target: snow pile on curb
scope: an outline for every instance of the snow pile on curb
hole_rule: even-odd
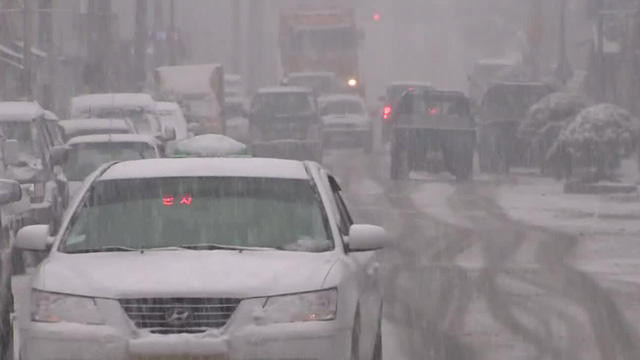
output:
[[[514,219],[531,225],[547,227],[576,234],[596,234],[603,235],[640,234],[640,200],[637,194],[629,195],[595,195],[591,196],[564,194],[560,186],[552,180],[545,181],[534,184],[520,184],[510,187],[501,187],[497,195],[497,201],[507,214]]]

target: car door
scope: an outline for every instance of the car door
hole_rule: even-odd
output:
[[[359,301],[361,321],[362,336],[361,341],[361,353],[365,356],[362,358],[369,358],[369,355],[362,353],[371,350],[375,342],[380,322],[382,299],[378,273],[379,265],[376,253],[372,251],[368,252],[348,252],[348,243],[349,231],[354,222],[337,180],[331,175],[327,173],[326,176],[332,193],[340,231],[346,250],[346,255],[355,266],[358,273],[358,282],[360,297]]]

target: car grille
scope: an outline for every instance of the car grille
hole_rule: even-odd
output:
[[[144,298],[140,299],[120,299],[121,306],[127,315],[137,328],[147,330],[153,333],[162,334],[191,333],[199,333],[225,326],[241,300],[230,298]]]

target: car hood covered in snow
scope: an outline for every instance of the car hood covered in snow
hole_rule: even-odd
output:
[[[315,290],[319,289],[336,260],[336,253],[312,253],[273,251],[232,251],[220,250],[210,251],[164,250],[160,251],[78,254],[53,253],[39,268],[34,281],[34,288],[45,291],[84,296],[114,299],[156,297],[230,297],[239,298],[258,297]]]

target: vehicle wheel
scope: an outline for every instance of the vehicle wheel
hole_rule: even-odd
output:
[[[359,309],[357,309],[355,317],[352,335],[351,350],[350,360],[360,360],[359,352],[361,328],[360,319]]]

